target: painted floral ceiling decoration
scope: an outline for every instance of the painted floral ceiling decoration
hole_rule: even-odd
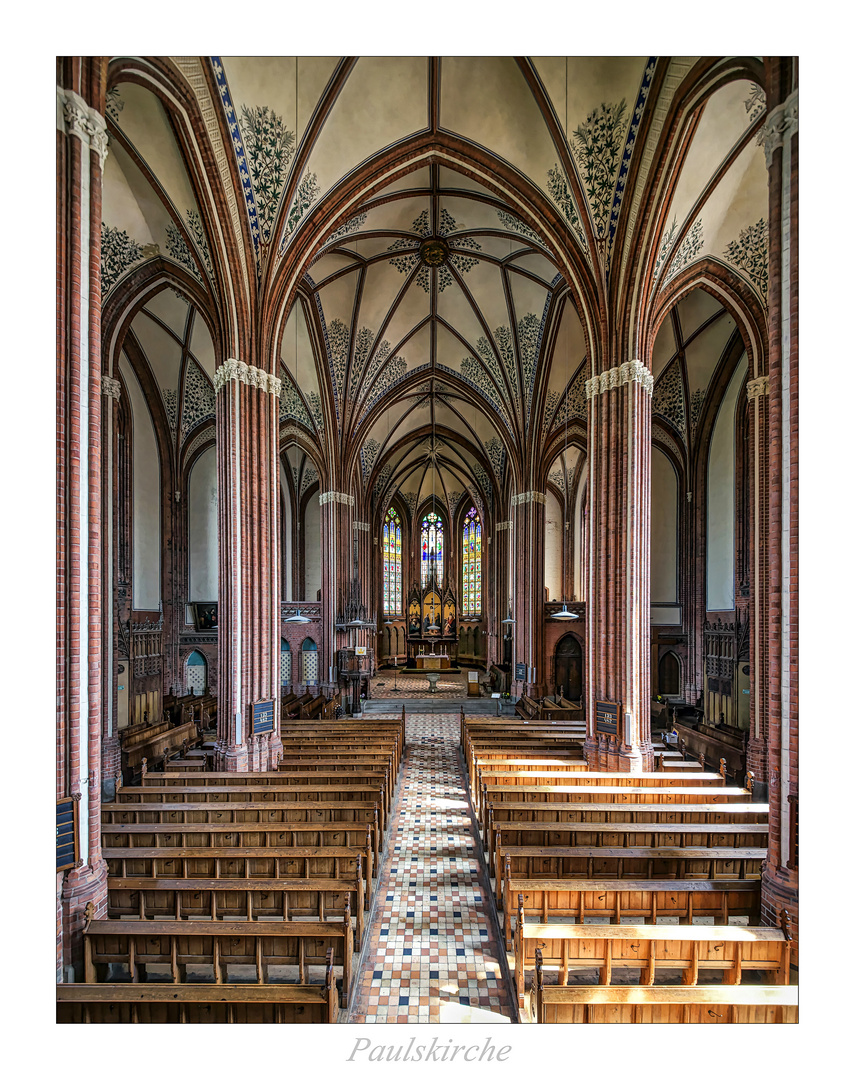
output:
[[[765,120],[766,98],[751,63],[721,83],[696,107],[680,152],[652,170],[667,136],[665,120],[680,88],[705,61],[695,57],[164,57],[196,97],[212,140],[210,171],[189,166],[177,118],[124,57],[107,90],[109,146],[103,178],[102,293],[105,303],[151,259],[179,269],[188,288],[199,288],[225,324],[241,304],[275,340],[259,341],[259,350],[279,358],[280,417],[348,473],[335,482],[382,486],[381,503],[398,490],[418,499],[433,464],[425,456],[424,436],[433,424],[445,432],[440,454],[444,486],[487,509],[532,453],[565,424],[585,424],[589,349],[577,305],[579,294],[620,298],[639,262],[649,267],[650,303],[702,259],[718,263],[766,303],[768,271],[767,174],[758,135]],[[166,420],[179,443],[211,412],[205,388],[214,356],[196,365],[179,318],[169,330],[182,345],[170,376],[156,346],[139,348],[161,389]],[[663,415],[687,439],[703,415],[704,387],[676,369],[658,389]],[[280,279],[300,251],[299,297],[285,320]],[[337,202],[360,169],[382,178]],[[228,239],[212,206],[228,207]],[[652,187],[656,213],[639,211]]]

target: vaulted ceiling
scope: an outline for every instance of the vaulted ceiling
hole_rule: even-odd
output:
[[[589,347],[603,321],[639,322],[638,296],[647,312],[678,275],[702,259],[720,263],[764,306],[766,286],[766,168],[755,134],[766,112],[758,61],[696,63],[698,58],[295,58],[187,57],[160,61],[123,58],[114,62],[107,107],[111,142],[104,182],[103,290],[105,299],[150,259],[175,268],[225,327],[241,306],[254,310],[260,345],[279,360],[283,437],[311,451],[325,483],[373,495],[384,507],[395,492],[413,511],[428,493],[455,505],[466,492],[485,510],[501,489],[528,484],[544,446],[553,460],[569,421],[584,424]],[[173,298],[145,311],[155,370],[176,352],[175,374],[155,379],[165,399],[192,373],[186,323]],[[169,76],[196,102],[212,146],[203,166],[164,82]],[[687,415],[696,389],[684,342],[667,344],[674,318],[655,344],[654,376],[665,375],[679,353]],[[666,120],[684,85],[695,86],[679,111]],[[215,187],[229,212],[212,214]],[[175,439],[187,437],[176,420]]]

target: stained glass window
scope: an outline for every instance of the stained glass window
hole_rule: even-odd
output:
[[[386,515],[383,530],[383,586],[384,594],[383,605],[384,615],[402,615],[402,565],[401,528],[399,514],[391,507]]]
[[[482,529],[479,515],[473,506],[465,517],[463,533],[463,556],[462,560],[463,592],[462,612],[464,616],[479,616],[482,610],[481,589],[482,561],[481,557]]]
[[[426,587],[430,576],[431,570],[435,568],[435,579],[438,586],[442,585],[443,571],[443,523],[437,514],[432,512],[425,516],[422,523],[421,574],[422,588]]]

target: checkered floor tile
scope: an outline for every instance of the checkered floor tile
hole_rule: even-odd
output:
[[[388,851],[383,861],[378,886],[378,898],[370,928],[362,968],[348,1020],[357,1023],[506,1022],[514,1015],[499,963],[500,938],[488,903],[489,887],[482,864],[477,857],[477,840],[470,815],[464,774],[457,750],[459,743],[459,713],[407,716],[407,747],[395,812],[390,823]]]

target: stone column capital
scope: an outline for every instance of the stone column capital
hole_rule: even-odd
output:
[[[90,147],[98,153],[100,165],[103,169],[108,150],[108,138],[105,118],[96,110],[88,105],[83,98],[74,91],[57,86],[57,127],[67,134],[77,137],[85,146]]]
[[[748,400],[752,400],[769,394],[769,376],[761,376],[748,382],[746,387]]]
[[[589,400],[598,395],[632,382],[638,382],[649,395],[653,394],[654,377],[648,368],[638,360],[632,360],[612,368],[586,381],[585,386],[586,399]]]
[[[784,142],[790,140],[798,130],[798,88],[780,105],[771,110],[767,117],[767,121],[758,134],[757,142],[764,146],[767,169],[771,168],[775,150],[783,146]]]
[[[538,504],[545,505],[546,501],[546,497],[544,493],[532,490],[514,495],[511,499],[511,507],[527,504]]]
[[[214,377],[214,388],[218,394],[230,381],[237,381],[269,393],[278,399],[281,394],[282,384],[281,380],[255,367],[233,358],[229,358],[216,369]]]
[[[347,506],[351,508],[355,507],[355,497],[341,492],[333,491],[327,491],[320,494],[318,503],[322,506],[331,503],[339,503]]]
[[[116,379],[103,375],[101,381],[102,394],[110,397],[119,402],[121,395],[121,383]]]

